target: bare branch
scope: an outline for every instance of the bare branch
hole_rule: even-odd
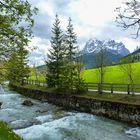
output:
[[[0,0],[0,5],[1,5],[6,8],[10,7],[9,6],[5,4],[1,1]]]
[[[118,24],[118,26],[126,30],[132,28],[133,28],[134,31],[135,29],[133,36],[134,34],[135,38],[138,38],[140,33],[140,2],[137,0],[133,0],[130,2],[125,2],[124,5],[125,3],[125,8],[116,8],[116,12],[118,13],[118,17],[116,17],[116,21]]]

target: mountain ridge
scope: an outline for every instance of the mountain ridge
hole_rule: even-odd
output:
[[[95,38],[94,39],[90,39],[86,42],[84,47],[81,51],[81,53],[85,69],[88,69],[96,67],[95,61],[94,61],[96,56],[100,51],[100,46],[106,47],[105,48],[107,52],[108,60],[106,64],[107,65],[112,65],[112,64],[117,62],[122,58],[130,54],[129,50],[128,50],[122,42],[118,42],[114,40],[110,39],[111,40],[103,40],[103,41]]]
[[[129,51],[122,42],[117,42],[114,40],[100,40],[95,38],[93,39],[89,39],[86,43],[82,51],[81,52],[83,58],[83,62],[85,66],[86,70],[87,69],[91,68],[96,67],[97,63],[96,65],[97,62],[95,62],[96,56],[101,50],[102,49],[106,50],[106,54],[108,61],[107,60],[106,65],[111,65],[111,64],[116,62],[123,57],[131,53]]]
[[[82,51],[81,50],[82,54],[92,53],[95,52],[93,53],[98,53],[100,50],[100,46],[104,46],[102,47],[106,48],[106,50],[111,52],[115,54],[119,54],[123,56],[128,55],[130,52],[125,46],[122,42],[117,42],[114,40],[109,39],[111,40],[100,40],[95,38],[93,39],[89,39],[86,43]]]

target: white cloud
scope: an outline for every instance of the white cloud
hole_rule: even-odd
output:
[[[81,22],[83,22],[87,25],[94,26],[104,26],[106,23],[111,21],[115,19],[115,13],[114,11],[116,7],[120,6],[121,2],[125,0],[76,0],[78,1],[73,1],[70,5],[70,9],[72,14]]]
[[[50,47],[50,43],[48,39],[49,39],[50,39],[51,35],[50,31],[55,18],[55,14],[58,13],[61,24],[62,30],[66,29],[68,22],[68,18],[71,17],[74,28],[77,35],[79,44],[84,45],[88,39],[93,38],[97,38],[102,40],[107,39],[114,39],[118,41],[122,41],[131,52],[135,49],[139,42],[138,40],[134,40],[129,36],[129,32],[125,32],[120,29],[121,28],[116,27],[115,19],[117,14],[114,11],[116,7],[122,6],[122,2],[129,1],[127,0],[66,0],[60,0],[62,1],[54,0],[40,0],[42,1],[34,0],[29,0],[34,3],[32,4],[35,6],[39,8],[39,12],[35,22],[38,26],[33,30],[36,30],[36,35],[38,35],[39,36],[34,37],[29,45],[30,47],[33,46],[38,46],[38,49],[34,50],[35,52],[31,53],[31,58],[35,57],[35,62],[36,61],[39,62],[40,60],[41,64],[43,59],[47,52]],[[36,56],[33,55],[38,55],[38,60]],[[41,57],[39,55],[42,53]],[[46,26],[46,30],[44,29]]]
[[[30,51],[29,60],[30,65],[37,64],[35,65],[40,65],[44,64],[47,57],[47,53],[50,48],[50,41],[48,40],[42,39],[38,37],[34,37],[29,44]]]
[[[49,14],[50,17],[52,17],[56,14],[54,14],[54,10],[53,6],[51,2],[47,0],[46,1],[42,0],[44,1],[38,1],[35,5],[39,10],[40,13],[45,14],[45,13]]]
[[[33,37],[31,41],[28,46],[31,48],[35,48],[33,47],[38,48],[35,50],[42,49],[43,49],[45,53],[46,52],[47,52],[50,47],[50,41],[46,39],[44,39],[37,37]]]

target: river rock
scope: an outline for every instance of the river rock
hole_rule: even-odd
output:
[[[0,110],[1,108],[2,102],[0,102]]]
[[[44,110],[36,110],[37,113],[45,113],[49,111],[46,109]]]
[[[29,127],[33,125],[37,125],[42,123],[38,120],[33,118],[30,120],[16,120],[10,123],[10,127],[13,129],[21,129]]]
[[[33,102],[29,100],[26,100],[21,104],[27,106],[32,106],[33,104]]]

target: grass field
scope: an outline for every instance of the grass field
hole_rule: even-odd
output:
[[[36,79],[36,76],[30,76],[28,80],[32,80],[45,81],[46,80],[44,76],[42,75],[38,76]]]
[[[115,83],[128,84],[129,82],[127,75],[120,67],[121,66],[118,65],[114,66],[110,66],[106,67],[105,77],[104,79],[104,83]],[[97,69],[88,69],[90,70],[86,70],[82,72],[82,76],[85,80],[87,82],[97,82],[97,84],[99,80],[98,75]],[[136,84],[140,84],[140,62],[136,62],[138,63],[134,63],[132,64],[133,74],[134,83]]]
[[[113,83],[128,84],[129,82],[127,75],[120,67],[121,66],[118,65],[114,66],[108,66],[106,67],[106,71],[104,81],[104,83]],[[89,70],[84,70],[81,75],[85,81],[86,82],[91,82],[98,83],[99,81],[97,69],[87,69]],[[140,62],[136,62],[138,63],[133,63],[132,65],[133,71],[133,75],[134,83],[136,84],[140,84]],[[43,76],[38,76],[38,80],[41,81],[45,81],[45,77]],[[36,80],[36,76],[32,76],[28,79],[31,80]]]

